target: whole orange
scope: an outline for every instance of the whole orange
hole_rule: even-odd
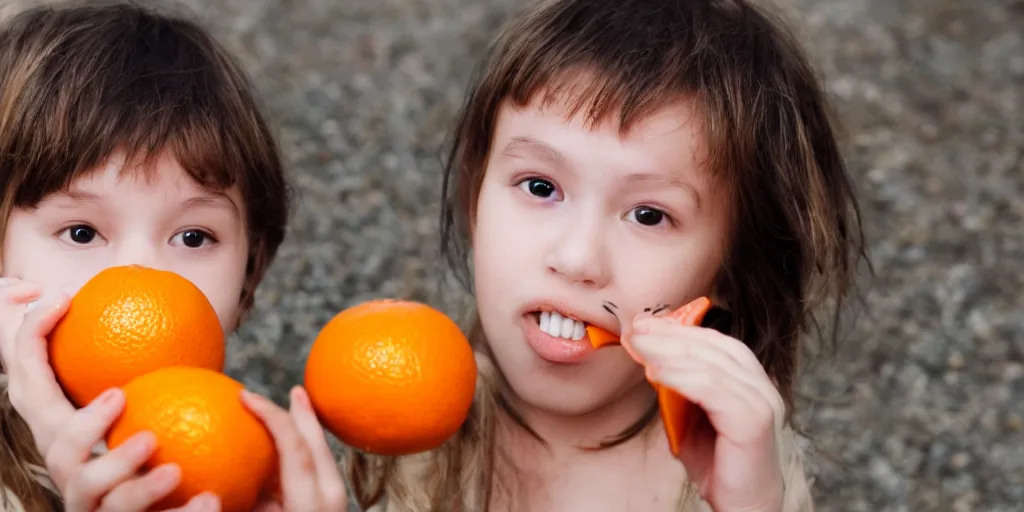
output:
[[[341,312],[325,325],[312,345],[305,368],[305,387],[321,423],[344,443],[363,451],[385,455],[405,455],[435,448],[452,436],[465,420],[473,400],[477,374],[476,362],[470,344],[457,325],[442,312],[418,302],[378,298],[355,306]]]
[[[51,332],[48,345],[50,361],[58,381],[72,402],[80,407],[86,405],[107,388],[123,385],[135,377],[156,369],[172,365],[195,366],[221,371],[225,358],[225,339],[216,312],[202,291],[187,279],[175,273],[138,266],[120,266],[103,270],[86,283],[72,299],[68,311]]]
[[[181,481],[175,490],[156,506],[160,510],[181,506],[200,492],[213,492],[220,497],[223,511],[251,511],[265,486],[270,480],[276,467],[276,453],[272,438],[260,420],[241,403],[242,384],[221,373],[203,368],[178,366],[163,368],[136,378],[124,385],[125,408],[107,434],[108,447],[112,450],[138,432],[150,430],[157,438],[157,448],[147,463],[148,469],[166,463],[177,463],[181,470]]]

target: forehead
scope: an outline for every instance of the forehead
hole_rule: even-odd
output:
[[[597,133],[614,133],[624,140],[648,140],[652,138],[671,136],[692,138],[702,132],[704,127],[697,103],[693,95],[676,92],[661,91],[657,94],[640,95],[644,100],[639,104],[629,103],[637,98],[619,91],[608,91],[600,86],[608,81],[592,70],[582,69],[562,73],[555,79],[530,91],[523,97],[509,96],[502,98],[497,116],[499,121],[511,111],[521,114],[542,114],[547,117],[561,117],[562,122],[576,129]]]
[[[43,199],[43,203],[63,199],[94,199],[115,200],[127,193],[142,194],[156,201],[179,202],[204,198],[205,203],[214,204],[216,199],[225,199],[235,210],[240,205],[241,197],[236,187],[223,188],[204,185],[194,177],[170,153],[163,153],[147,161],[128,159],[124,153],[119,152],[112,155],[96,167],[83,171],[70,181],[65,189],[49,194]]]
[[[492,153],[528,155],[557,163],[558,159],[575,157],[593,159],[606,158],[605,162],[610,165],[620,162],[649,171],[667,171],[666,166],[704,167],[707,153],[704,126],[698,110],[691,101],[679,100],[651,110],[648,114],[630,120],[626,125],[618,113],[613,111],[597,118],[590,117],[578,109],[568,100],[544,99],[540,95],[521,107],[510,101],[503,102],[497,115]]]

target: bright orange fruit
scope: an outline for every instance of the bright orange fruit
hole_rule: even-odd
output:
[[[176,365],[193,366],[221,371],[225,358],[224,335],[215,310],[202,292],[187,279],[175,273],[138,266],[121,266],[105,269],[88,281],[72,299],[69,310],[51,332],[48,346],[50,361],[58,381],[72,402],[80,407],[86,405],[106,389],[123,385],[134,378],[156,369]]]
[[[148,469],[166,463],[177,463],[181,469],[181,480],[177,488],[156,506],[160,510],[181,506],[194,496],[203,492],[212,492],[220,496],[223,512],[251,511],[256,504],[261,492],[274,475],[277,457],[272,438],[260,420],[241,403],[242,384],[221,373],[203,368],[178,366],[163,368],[136,378],[123,386],[126,407],[107,435],[108,448],[113,449],[138,432],[149,431],[157,437],[157,448],[147,463]]]
[[[305,386],[320,420],[328,430],[349,446],[368,452],[386,455],[403,455],[432,449],[440,445],[455,433],[465,420],[473,400],[477,371],[473,352],[468,341],[457,325],[442,312],[418,302],[387,299],[377,299],[357,305],[341,312],[325,325],[314,342],[306,364]]]

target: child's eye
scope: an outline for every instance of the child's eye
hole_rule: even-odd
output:
[[[630,214],[635,222],[645,226],[656,226],[669,219],[668,215],[664,212],[655,208],[646,206],[640,206],[631,210]]]
[[[557,189],[550,181],[539,178],[531,178],[522,181],[519,185],[524,191],[538,198],[548,199],[557,194]]]
[[[190,248],[198,248],[203,247],[204,243],[217,241],[210,234],[201,230],[194,229],[184,231],[176,235],[172,240]]]
[[[77,225],[67,228],[64,232],[71,242],[83,245],[91,243],[96,238],[97,234],[96,230],[90,226],[86,225]]]

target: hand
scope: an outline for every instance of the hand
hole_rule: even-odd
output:
[[[103,393],[87,406],[74,412],[65,430],[55,440],[47,456],[47,468],[61,492],[68,512],[99,512],[146,511],[175,489],[181,478],[180,468],[175,464],[163,464],[144,472],[144,465],[156,447],[156,438],[151,432],[145,431],[137,433],[115,449],[97,457],[92,457],[92,447],[104,440],[105,434],[124,408],[124,394],[115,388]],[[219,500],[215,495],[204,493],[194,497],[182,507],[170,509],[179,512],[214,512],[220,509]]]
[[[42,289],[40,285],[13,278],[1,278],[0,284],[0,355],[9,378],[8,391],[13,406],[32,431],[39,452],[43,455],[50,478],[61,492],[67,511],[114,511],[145,510],[172,490],[178,483],[180,472],[176,465],[164,465],[141,476],[137,473],[156,446],[151,432],[140,433],[112,452],[93,458],[92,448],[104,440],[105,434],[125,406],[123,394],[117,389],[109,390],[82,409],[76,410],[63,393],[48,362],[46,337],[66,311],[71,299],[63,293],[41,298]],[[217,509],[217,500],[213,497],[213,508],[202,508],[210,505],[210,497],[201,495],[179,510],[196,512]],[[38,301],[30,311],[27,304]]]
[[[316,417],[306,392],[300,387],[294,387],[290,393],[291,405],[290,411],[285,411],[270,400],[250,392],[243,392],[243,402],[265,425],[274,439],[279,458],[280,497],[268,497],[256,509],[261,512],[279,511],[294,512],[344,512],[347,508],[347,493],[337,465],[328,445],[322,428]]]
[[[684,439],[679,458],[704,499],[718,512],[781,512],[784,488],[781,463],[776,442],[781,431],[785,408],[782,398],[754,354],[740,341],[711,329],[682,325],[671,319],[641,314],[634,320],[631,331],[624,341],[631,354],[645,366],[648,379],[676,391],[698,406],[704,412]]]
[[[39,299],[43,289],[40,285],[13,278],[2,278],[0,284],[0,353],[9,378],[8,391],[11,402],[15,409],[26,422],[33,434],[39,452],[46,458],[54,441],[62,432],[66,432],[69,421],[76,409],[68,400],[58,384],[48,361],[47,337],[52,329],[67,310],[71,299],[63,292]],[[28,311],[27,304],[37,300],[35,307]]]

